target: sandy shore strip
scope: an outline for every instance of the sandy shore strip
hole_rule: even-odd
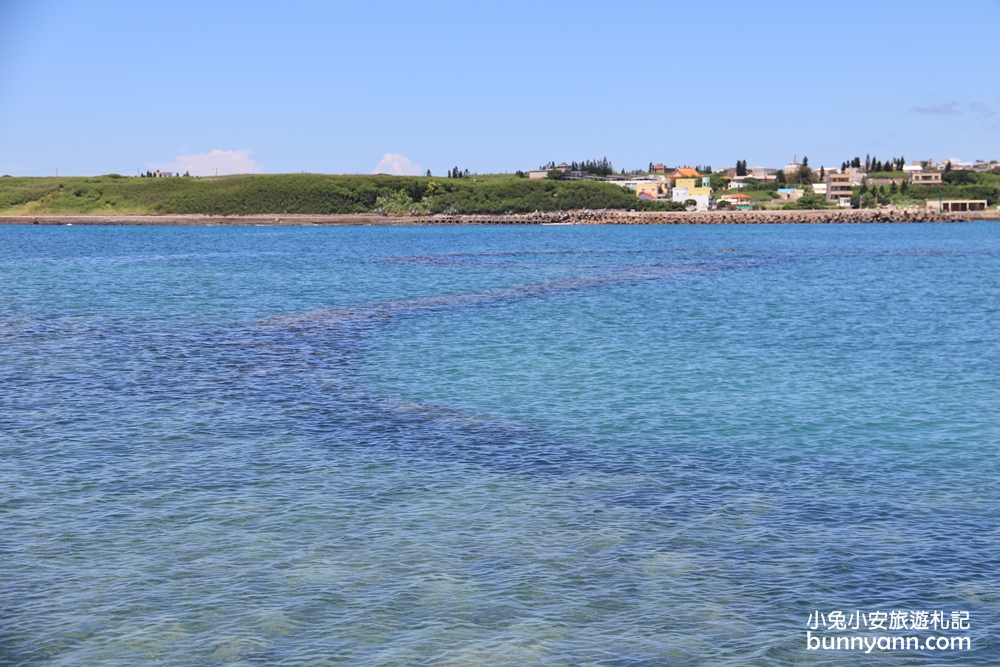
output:
[[[966,222],[978,220],[1000,220],[1000,212],[940,213],[925,209],[840,209],[835,210],[767,211],[647,212],[629,212],[610,210],[584,210],[505,215],[437,215],[396,217],[371,214],[333,215],[268,215],[246,216],[168,215],[147,216],[137,215],[0,215],[0,224],[38,225],[162,226],[360,226],[570,224],[784,224]]]

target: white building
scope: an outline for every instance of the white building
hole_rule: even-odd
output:
[[[776,175],[775,177],[776,170],[762,167],[753,167],[748,170],[748,176],[760,181],[771,181],[776,180]]]
[[[672,191],[672,202],[683,203],[688,200],[695,200],[695,209],[699,211],[708,211],[710,200],[710,195],[695,195],[689,194],[689,189],[682,187],[675,187]]]

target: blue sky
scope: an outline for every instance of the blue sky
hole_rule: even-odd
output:
[[[0,174],[128,173],[159,167],[205,173],[229,171],[355,173],[425,170],[441,175],[453,165],[479,173],[536,168],[544,162],[608,157],[616,167],[643,168],[650,163],[728,166],[743,158],[751,165],[777,166],[807,154],[812,166],[836,165],[853,156],[1000,159],[1000,0],[910,1],[647,3],[573,2],[287,2],[0,0]]]

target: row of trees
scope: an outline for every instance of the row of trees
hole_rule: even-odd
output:
[[[574,161],[568,164],[572,171],[580,171],[599,176],[609,176],[614,173],[613,164],[605,157],[600,160],[586,160],[579,162]],[[550,161],[550,163],[541,166],[540,169],[551,170],[556,169],[556,163]]]
[[[849,167],[863,169],[866,173],[879,172],[901,171],[906,163],[904,157],[892,158],[884,163],[868,154],[866,157],[864,163],[857,156],[851,160],[842,163],[842,170],[846,170]]]
[[[456,166],[452,169],[448,170],[447,177],[450,178],[470,178],[470,172],[467,168],[463,171]],[[432,175],[428,169],[427,176]]]
[[[155,177],[155,173],[151,171],[148,171],[144,174],[140,174],[140,177],[147,178],[151,178]],[[190,174],[187,170],[183,175],[183,177],[190,177]],[[115,177],[121,177],[117,174],[112,174],[108,176]],[[174,176],[182,176],[179,174],[174,174]]]

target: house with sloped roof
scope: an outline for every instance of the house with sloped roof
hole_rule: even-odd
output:
[[[736,205],[749,202],[752,198],[748,195],[741,193],[726,193],[719,198],[719,201],[728,201],[731,205]]]
[[[686,179],[693,178],[697,179],[701,178],[701,174],[696,169],[687,167],[678,167],[670,176],[671,179]]]

